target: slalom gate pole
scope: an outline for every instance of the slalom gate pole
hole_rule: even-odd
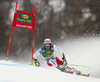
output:
[[[13,29],[13,23],[12,25],[11,31],[10,35],[8,47],[7,52],[6,61],[7,63],[9,52],[11,40]],[[16,2],[16,4],[15,11],[16,11],[17,10],[18,2]],[[15,13],[14,11],[14,15]],[[13,21],[14,21],[14,20],[13,19]]]
[[[31,65],[33,65],[33,60],[34,48],[34,33],[35,31],[33,29],[33,35],[32,46],[32,60]]]
[[[92,68],[89,66],[85,66],[73,64],[69,64],[67,65],[76,66],[81,67]]]
[[[32,60],[31,65],[33,65],[33,60],[34,48],[34,41],[35,29],[35,22],[34,20],[34,24],[33,35],[32,46]],[[36,7],[34,4],[34,13],[33,13],[35,16],[35,11]]]

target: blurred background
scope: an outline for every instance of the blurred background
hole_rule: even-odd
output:
[[[45,38],[50,38],[52,41],[52,43],[57,44],[61,43],[65,40],[70,40],[68,41],[82,37],[89,37],[94,36],[99,37],[100,35],[100,0],[0,0],[0,60],[5,59],[6,59],[6,57],[8,45],[11,29],[13,18],[15,6],[17,1],[19,2],[18,5],[18,10],[21,10],[27,12],[33,12],[34,6],[35,4],[36,6],[36,13],[35,30],[35,51],[42,46],[43,46],[43,42]],[[16,28],[16,26],[13,30],[13,32],[10,49],[9,55],[8,59],[11,59],[19,61],[24,60],[31,61],[32,45],[32,33],[33,31],[28,29]]]

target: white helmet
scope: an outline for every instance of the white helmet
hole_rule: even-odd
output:
[[[44,44],[51,44],[51,40],[49,39],[45,39],[44,42]]]

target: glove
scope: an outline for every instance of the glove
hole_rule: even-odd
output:
[[[66,61],[64,53],[63,52],[63,57],[62,58],[64,67],[65,66],[67,65],[67,61]]]
[[[37,61],[35,61],[35,66],[39,67],[40,65],[41,64]]]
[[[67,66],[67,61],[65,60],[63,60],[63,65],[66,66]]]
[[[40,65],[40,63],[36,60],[38,59],[33,58],[35,62],[35,66],[39,67]]]

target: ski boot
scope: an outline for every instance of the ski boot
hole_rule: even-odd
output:
[[[90,74],[82,74],[82,76],[90,77],[89,76]]]
[[[91,74],[83,74],[79,71],[75,74],[82,76],[90,77],[88,76]]]
[[[69,71],[64,67],[60,67],[59,64],[58,67],[55,67],[63,72],[73,74],[75,72],[73,71]]]
[[[75,72],[71,71],[67,71],[67,73],[73,74]]]
[[[81,76],[83,74],[79,71],[78,70],[76,74]]]
[[[62,72],[66,72],[67,71],[66,68],[62,67],[64,68],[61,68],[61,70]]]
[[[73,74],[73,71],[66,71],[68,70],[64,67],[60,69],[62,70],[60,71],[67,73]]]

